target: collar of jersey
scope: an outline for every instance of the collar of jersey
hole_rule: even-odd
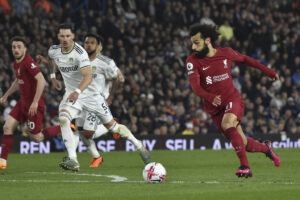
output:
[[[68,54],[73,50],[75,46],[75,42],[73,42],[73,45],[71,49],[67,52],[63,52],[62,47],[61,49],[61,53],[64,54]]]

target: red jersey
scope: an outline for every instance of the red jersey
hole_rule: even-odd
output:
[[[239,53],[230,48],[216,48],[217,51],[215,55],[212,57],[197,58],[195,54],[191,54],[186,61],[186,67],[188,76],[191,86],[193,90],[196,94],[204,99],[204,108],[209,114],[214,115],[216,114],[224,108],[230,100],[230,97],[237,96],[242,96],[239,92],[234,86],[232,81],[231,72],[231,66],[232,62],[240,62],[253,67],[259,69],[265,73],[268,77],[275,78],[276,72],[266,67],[255,60],[249,57]],[[222,104],[217,107],[213,106],[212,103],[216,95],[221,95]]]
[[[14,68],[20,91],[20,101],[25,105],[31,105],[32,102],[36,92],[37,85],[37,81],[35,77],[40,71],[35,62],[29,54],[26,54],[23,60],[19,63],[14,62]],[[41,97],[39,101],[39,105],[44,104],[43,98]]]

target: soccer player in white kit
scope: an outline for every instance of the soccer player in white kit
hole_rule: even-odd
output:
[[[70,126],[71,121],[82,116],[84,111],[95,114],[108,130],[119,134],[124,137],[130,137],[132,134],[127,127],[121,124],[117,124],[113,118],[104,98],[99,92],[95,83],[92,79],[92,70],[91,70],[89,58],[86,52],[80,45],[73,41],[74,35],[71,25],[67,24],[61,24],[58,30],[58,38],[60,42],[60,45],[55,45],[51,46],[48,52],[52,69],[58,68],[62,75],[66,89],[64,97],[59,106],[59,119],[62,131],[63,140],[68,151],[68,159],[64,159],[62,163],[58,166],[66,170],[79,171],[79,165],[76,153],[76,140]],[[144,157],[150,160],[149,152],[144,148],[141,142],[137,140],[136,145],[137,149],[143,152]],[[55,73],[51,73],[51,79],[52,83],[56,89],[60,89],[60,84],[55,78]]]
[[[92,71],[90,65],[90,61],[86,52],[80,45],[73,41],[74,37],[71,24],[61,24],[58,29],[58,38],[60,42],[60,45],[54,45],[49,48],[48,54],[53,71],[57,68],[59,69],[63,78],[65,87],[65,93],[59,107],[59,120],[62,132],[62,137],[68,152],[68,157],[71,158],[60,163],[60,167],[67,170],[79,171],[79,165],[76,153],[76,146],[72,130],[71,131],[70,124],[72,120],[79,117],[84,108],[98,113],[102,122],[107,123],[112,120],[111,114],[107,111],[98,109],[105,100],[102,98],[102,103],[99,99],[102,97],[100,94],[92,80]],[[55,78],[55,73],[51,73],[51,79],[52,83],[57,89],[61,88],[58,82]]]
[[[88,33],[84,38],[84,47],[88,54],[90,59],[92,68],[93,76],[93,81],[96,82],[97,87],[106,100],[109,97],[110,93],[113,93],[117,85],[117,78],[122,83],[124,82],[124,78],[118,67],[116,65],[114,61],[108,57],[98,54],[97,49],[101,52],[103,47],[102,46],[103,40],[98,34]],[[107,133],[111,132],[105,124],[97,125],[96,114],[92,112],[83,112],[83,117],[76,119],[76,124],[80,133],[81,138],[86,146],[88,147],[88,151],[93,155],[91,167],[97,167],[102,163],[102,158],[97,150],[95,143],[93,138],[98,137]],[[143,146],[141,141],[136,139],[132,133],[123,125],[119,124],[119,126],[123,126],[128,130],[119,132],[120,136],[125,139],[129,140],[136,148],[145,164],[150,163],[150,154]],[[94,136],[95,130],[93,126],[97,126],[97,131],[96,129],[97,136]],[[82,137],[84,134],[86,138]]]

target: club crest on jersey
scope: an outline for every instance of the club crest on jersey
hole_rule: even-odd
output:
[[[69,63],[72,64],[74,63],[74,59],[73,58],[69,58]]]
[[[92,72],[95,72],[97,68],[96,66],[92,66]]]
[[[20,71],[20,67],[17,71],[18,72],[18,76],[22,75],[21,74]]]
[[[228,68],[227,61],[227,59],[225,59],[223,60],[224,66],[224,68]]]

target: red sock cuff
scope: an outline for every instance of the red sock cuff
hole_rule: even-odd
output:
[[[5,159],[6,160],[7,160],[8,154],[9,153],[11,148],[13,144],[14,139],[14,135],[3,135],[2,140],[1,148],[2,146],[1,158]]]
[[[42,132],[44,135],[45,139],[47,139],[55,136],[59,134],[60,132],[61,134],[61,130],[60,126],[53,126],[45,128]]]

